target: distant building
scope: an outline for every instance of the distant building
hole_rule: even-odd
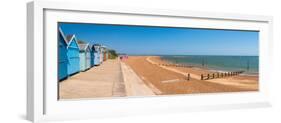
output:
[[[82,43],[81,40],[78,45],[79,45],[80,53],[79,52],[80,60],[80,71],[85,71],[91,68],[91,50],[88,42],[86,45],[86,43]]]
[[[59,29],[59,33],[58,31],[59,35],[58,48],[58,79],[61,80],[62,80],[68,77],[67,65],[68,65],[67,49],[67,44],[68,46],[67,40],[62,30],[61,29],[60,27]]]
[[[125,60],[129,58],[127,54],[118,54],[119,59],[121,60]]]
[[[67,42],[68,44],[67,49],[68,63],[67,72],[68,70],[68,75],[72,75],[76,73],[80,72],[80,63],[79,48],[76,37],[74,36],[76,35],[68,35],[67,38]]]

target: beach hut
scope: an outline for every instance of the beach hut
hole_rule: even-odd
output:
[[[100,63],[104,62],[103,61],[104,50],[101,45],[99,46],[100,52]]]
[[[94,52],[94,65],[100,65],[100,45],[98,44],[94,44],[92,47],[92,52]]]
[[[61,29],[60,27],[59,29],[59,33],[58,31],[59,35],[58,48],[58,78],[59,80],[63,80],[63,79],[67,78],[68,74],[67,69],[68,60],[67,53],[67,44],[68,46],[66,38],[62,30]]]
[[[68,75],[72,75],[76,73],[80,72],[80,63],[79,48],[77,40],[75,36],[76,35],[69,35],[68,34],[67,39],[68,44],[67,49],[68,63],[67,67]]]
[[[107,59],[107,51],[105,51],[103,55],[104,57],[103,56],[103,61],[106,61]]]
[[[106,46],[101,46],[103,57],[103,61],[106,61],[108,58],[108,54]]]
[[[91,51],[89,45],[89,43],[85,44],[87,43],[79,43],[78,46],[79,44],[80,54],[79,52],[80,62],[80,71],[85,71],[91,68]]]
[[[94,45],[89,45],[89,46],[91,50],[90,49],[91,62],[91,67],[94,67],[95,63],[94,65],[95,56],[94,52],[95,53],[93,46]]]

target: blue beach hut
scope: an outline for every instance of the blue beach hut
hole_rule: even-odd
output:
[[[94,67],[97,63],[98,62],[94,61],[98,59],[97,55],[96,51],[97,52],[95,49],[94,45],[89,45],[91,50],[91,66]]]
[[[92,50],[94,53],[94,65],[100,65],[100,55],[101,57],[100,53],[101,55],[100,49],[100,45],[99,44],[95,44],[92,46]]]
[[[68,34],[67,39],[68,44],[67,49],[68,63],[67,67],[68,75],[72,75],[76,73],[80,72],[80,63],[79,48],[77,40],[75,36],[76,35],[69,35]]]
[[[91,51],[89,45],[90,44],[80,43],[79,44],[80,52],[79,57],[80,55],[80,71],[85,71],[91,68]]]
[[[91,61],[91,67],[94,67],[95,64],[94,63],[95,55],[94,54],[95,52],[93,47],[95,47],[93,45],[89,45],[90,49]]]
[[[91,50],[89,46],[89,44],[88,43],[87,48],[86,52],[87,50],[86,55],[86,68],[89,69],[91,68]]]
[[[59,28],[58,37],[59,35],[58,48],[58,56],[59,54],[58,59],[58,78],[59,80],[63,80],[63,79],[67,78],[68,74],[67,69],[68,60],[67,53],[67,44],[68,46],[66,38],[62,30],[60,29],[62,28]]]

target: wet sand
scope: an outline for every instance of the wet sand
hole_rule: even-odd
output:
[[[200,75],[202,74],[213,73],[210,70],[192,67],[193,68],[180,67],[162,66],[158,64],[167,64],[167,61],[162,60],[157,56],[129,56],[129,58],[123,61],[126,64],[131,67],[136,74],[143,80],[146,85],[150,87],[152,86],[154,87],[153,91],[158,90],[153,93],[160,95],[175,94],[205,93],[226,92],[254,91],[258,91],[258,76],[243,76],[241,75],[223,78],[208,80],[200,80]],[[188,72],[192,78],[190,80],[186,80],[187,76],[186,76]]]

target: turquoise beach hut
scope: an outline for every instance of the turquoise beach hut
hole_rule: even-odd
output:
[[[98,44],[94,44],[92,48],[92,50],[94,53],[94,65],[100,65],[100,53],[101,55],[100,49],[100,45]]]
[[[68,44],[67,49],[68,63],[67,67],[68,75],[72,75],[76,73],[80,72],[80,63],[79,48],[77,40],[75,36],[76,35],[69,35],[68,34],[67,39]]]
[[[91,50],[89,46],[89,43],[85,44],[86,43],[79,43],[80,53],[79,52],[80,60],[80,71],[85,71],[91,68]]]
[[[58,56],[59,54],[58,59],[58,79],[61,80],[66,79],[68,75],[67,68],[68,61],[67,52],[67,44],[68,46],[66,38],[62,30],[60,29],[62,28],[59,28],[59,32],[58,32],[59,37],[58,46]]]

